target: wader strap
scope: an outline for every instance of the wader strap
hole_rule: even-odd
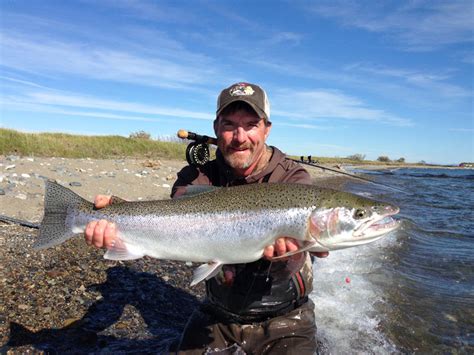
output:
[[[263,183],[268,183],[272,174],[271,173],[266,175],[265,175],[263,179],[262,180]]]
[[[295,288],[297,292],[297,299],[299,299],[303,298],[307,296],[307,290],[303,276],[299,270],[297,273],[296,273],[292,276],[292,280],[295,286]]]

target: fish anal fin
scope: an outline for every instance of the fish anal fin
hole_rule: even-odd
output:
[[[141,258],[145,255],[143,252],[126,243],[119,237],[117,237],[114,242],[113,246],[108,249],[104,255],[104,258],[110,260],[133,260]]]
[[[213,262],[206,263],[201,265],[194,270],[193,278],[191,284],[191,286],[193,286],[204,280],[207,280],[213,277],[218,274],[223,264],[222,263],[217,261],[213,261]]]
[[[314,240],[310,241],[303,241],[303,245],[297,250],[288,252],[280,256],[274,257],[271,258],[270,261],[276,261],[307,251],[315,247],[319,246],[319,244]]]

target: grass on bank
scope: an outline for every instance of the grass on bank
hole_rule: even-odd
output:
[[[142,131],[132,133],[129,138],[118,136],[88,136],[59,133],[24,133],[10,129],[0,128],[0,155],[12,155],[46,157],[83,158],[93,158],[100,159],[129,157],[134,158],[161,158],[185,160],[185,153],[187,145],[185,141],[168,142],[150,139],[150,135]],[[312,161],[319,164],[379,165],[416,165],[403,162],[391,161],[386,162],[365,160],[363,155],[357,154],[346,158],[336,157],[326,157],[312,156]],[[290,156],[294,159],[299,160],[300,156]],[[211,158],[213,153],[211,148]]]
[[[163,158],[185,160],[185,155],[186,145],[178,142],[166,142],[148,139],[138,138],[129,138],[118,136],[89,136],[75,135],[60,133],[24,133],[9,129],[0,128],[0,155],[7,155],[13,154],[23,156],[52,157],[77,158],[106,158],[129,157]]]

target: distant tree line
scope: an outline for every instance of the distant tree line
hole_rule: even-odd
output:
[[[394,162],[401,163],[405,163],[405,159],[404,157],[400,157],[400,158],[395,160],[391,160],[388,156],[379,156],[377,159],[377,161],[387,163]],[[365,160],[366,156],[365,154],[355,154],[345,157],[348,159],[353,161],[357,161],[361,162]]]

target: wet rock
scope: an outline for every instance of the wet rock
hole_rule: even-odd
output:
[[[8,161],[13,161],[11,162],[17,161],[21,158],[20,157],[15,155],[9,155],[11,156],[7,156],[6,159]]]

